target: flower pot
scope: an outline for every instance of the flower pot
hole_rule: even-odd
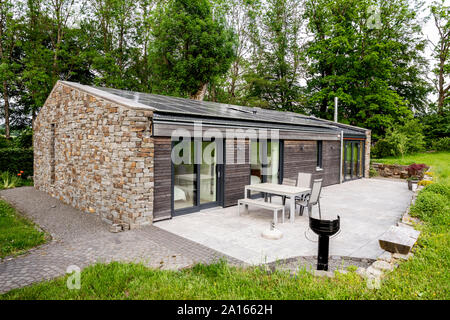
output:
[[[413,189],[413,184],[416,184],[420,181],[418,180],[407,180],[408,184],[408,189],[412,191]]]

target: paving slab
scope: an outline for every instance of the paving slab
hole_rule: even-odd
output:
[[[260,233],[269,228],[273,216],[272,211],[249,207],[249,214],[242,213],[239,217],[236,206],[233,207],[210,209],[155,223],[155,226],[201,244],[250,264],[258,264],[272,262],[279,260],[302,256],[312,256],[317,254],[317,236],[310,230],[307,215],[297,216],[293,224],[286,220],[285,224],[279,223],[276,227],[284,234],[280,240],[271,240],[262,238]],[[379,246],[378,239],[397,223],[410,204],[413,194],[408,188],[404,181],[397,181],[377,179],[360,179],[322,188],[321,197],[322,219],[335,219],[338,214],[341,218],[341,232],[330,240],[330,255],[358,258],[375,259],[385,251]],[[316,205],[313,210],[313,216],[318,217],[318,210]],[[274,201],[280,201],[279,197],[273,197]]]
[[[215,250],[156,227],[151,226],[119,233],[110,233],[107,226],[98,216],[82,212],[62,203],[46,194],[31,187],[25,187],[0,191],[0,197],[14,206],[25,216],[32,220],[52,235],[52,241],[16,258],[7,258],[0,261],[0,293],[41,281],[64,275],[69,266],[75,265],[82,269],[87,266],[99,262],[107,263],[113,261],[145,263],[149,267],[166,270],[174,270],[189,267],[198,262],[209,263],[222,259],[236,265],[245,263]]]

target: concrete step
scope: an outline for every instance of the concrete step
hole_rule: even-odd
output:
[[[381,248],[385,250],[393,253],[408,254],[416,242],[421,232],[414,229],[402,226],[393,226],[379,239],[379,243]]]

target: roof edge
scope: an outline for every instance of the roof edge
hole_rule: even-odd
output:
[[[155,111],[155,108],[143,104],[129,99],[125,98],[97,89],[93,87],[73,82],[58,80],[57,84],[59,83],[79,90],[103,99],[108,101],[114,103],[133,109],[146,110]]]

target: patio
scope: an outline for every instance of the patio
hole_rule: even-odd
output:
[[[317,254],[317,241],[317,236],[309,229],[306,209],[303,217],[296,216],[295,222],[291,224],[287,218],[285,223],[278,223],[277,228],[283,232],[283,238],[279,240],[269,240],[261,237],[261,232],[268,228],[273,216],[271,211],[250,207],[248,214],[243,213],[238,217],[237,206],[225,208],[215,208],[194,213],[155,223],[155,226],[251,264],[269,263],[277,260],[301,256],[311,256]],[[384,251],[379,247],[378,240],[391,226],[395,225],[410,203],[412,194],[408,189],[404,181],[399,182],[377,179],[361,179],[340,184],[324,187],[321,196],[322,219],[334,219],[339,214],[341,218],[341,233],[330,240],[330,255],[374,259]],[[313,209],[313,215],[318,216],[318,210],[316,205]],[[281,203],[281,199],[277,197],[272,201]]]

